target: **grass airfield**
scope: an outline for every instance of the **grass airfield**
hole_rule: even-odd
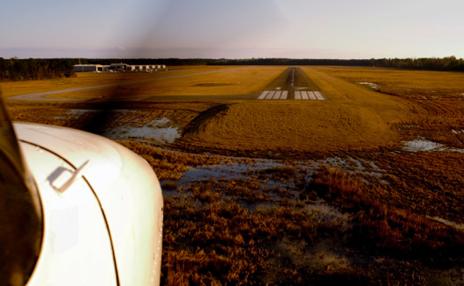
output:
[[[261,90],[267,82],[278,76],[286,67],[250,67],[246,66],[230,67],[217,66],[213,67],[205,66],[191,66],[187,67],[174,67],[165,72],[145,73],[78,73],[76,77],[60,79],[16,82],[5,82],[1,83],[6,97],[11,98],[22,96],[33,95],[28,98],[20,98],[24,101],[36,100],[52,102],[56,101],[71,102],[77,102],[85,100],[102,99],[109,97],[113,97],[116,93],[130,101],[170,99],[183,98],[191,101],[193,96],[209,97],[214,96],[246,95]]]
[[[141,155],[153,166],[162,184],[165,201],[165,225],[163,247],[163,282],[168,285],[205,284],[270,284],[331,285],[340,283],[362,285],[406,284],[415,285],[450,285],[463,280],[464,216],[464,73],[410,71],[374,68],[332,67],[300,67],[295,79],[287,67],[233,67],[178,67],[165,73],[147,74],[82,74],[75,78],[53,81],[1,83],[14,119],[81,128],[98,119],[100,104],[111,99],[111,120],[105,122],[108,132],[103,135],[114,139]],[[320,91],[326,100],[296,100],[292,93],[299,88]],[[269,89],[290,91],[286,100],[257,100],[262,92]],[[81,87],[93,88],[62,93],[58,91]],[[14,98],[25,94],[34,96],[20,99]]]

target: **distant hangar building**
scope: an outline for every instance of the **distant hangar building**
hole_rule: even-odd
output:
[[[104,70],[104,66],[99,64],[78,64],[73,66],[73,71],[76,72],[103,72]]]
[[[78,64],[73,66],[73,71],[76,72],[153,72],[167,70],[166,65],[130,65],[123,63],[113,63],[109,65],[91,64]]]

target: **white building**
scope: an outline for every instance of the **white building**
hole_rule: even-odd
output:
[[[73,66],[73,71],[76,72],[100,72],[104,71],[104,67],[103,65],[95,64],[79,64]]]
[[[129,68],[130,66],[126,64],[122,63],[114,63],[109,66],[110,71],[111,70],[114,71],[123,72],[129,70]]]
[[[114,63],[110,65],[90,64],[78,64],[73,66],[73,71],[76,72],[153,72],[167,70],[166,65],[130,65],[123,63]]]

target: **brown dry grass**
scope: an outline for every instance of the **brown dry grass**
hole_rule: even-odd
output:
[[[432,254],[437,260],[451,255],[458,257],[463,254],[460,250],[464,249],[464,232],[430,218],[425,215],[426,210],[420,209],[422,214],[414,213],[418,210],[412,206],[400,208],[395,206],[408,195],[386,186],[378,186],[367,185],[361,180],[337,168],[321,168],[311,185],[319,195],[332,202],[338,204],[342,207],[356,213],[353,232],[365,246],[371,243],[379,250],[404,255],[427,258]],[[433,204],[433,199],[427,202]]]
[[[349,68],[321,67],[317,69],[342,80],[348,81],[354,84],[361,82],[371,82],[379,85],[378,92],[406,99],[415,105],[413,110],[415,115],[412,119],[398,126],[403,137],[408,139],[420,136],[424,137],[447,144],[458,147],[464,147],[464,137],[451,133],[453,129],[457,130],[464,129],[464,73],[421,71],[408,71],[391,69],[373,68]],[[363,87],[368,90],[369,88]]]
[[[382,68],[342,67],[317,67],[318,70],[328,73],[334,76],[354,83],[365,82],[378,83],[380,91],[390,94],[417,97],[427,95],[444,96],[442,95],[463,97],[464,89],[464,74],[457,72],[414,71]]]
[[[172,198],[167,198],[165,206],[165,229],[163,275],[163,281],[168,285],[216,285],[231,284],[238,285],[293,284],[304,285],[308,283],[321,284],[319,280],[346,281],[365,281],[369,279],[355,266],[351,265],[348,258],[334,254],[330,256],[330,251],[312,251],[320,233],[332,234],[333,238],[338,235],[340,227],[336,224],[332,225],[313,217],[302,209],[292,206],[250,211],[230,200],[225,199],[219,189],[228,189],[223,186],[218,189],[199,183],[195,188],[183,191],[193,196]]]
[[[39,80],[0,82],[0,89],[2,87],[3,95],[7,97],[16,95],[50,91],[78,87],[82,87],[114,83],[120,76],[118,74],[110,73],[104,73],[100,74],[92,73],[80,73],[75,77],[54,79],[50,80]]]
[[[174,74],[151,81],[147,82],[140,86],[126,86],[122,92],[129,94],[134,93],[143,97],[157,95],[168,96],[175,95],[184,96],[207,95],[243,95],[259,91],[270,81],[276,77],[285,70],[285,67],[273,67],[234,66],[230,67],[206,67],[191,72],[192,76],[186,76]]]
[[[3,90],[3,94],[8,97],[16,95],[50,91],[63,90],[69,88],[74,88],[105,85],[110,85],[103,88],[49,95],[52,98],[92,99],[104,97],[113,94],[116,87],[119,98],[137,99],[154,96],[169,96],[173,95],[184,96],[207,95],[244,95],[261,90],[267,83],[284,71],[285,67],[264,67],[242,66],[237,67],[213,66],[192,66],[190,67],[175,67],[166,72],[148,73],[125,73],[121,74],[115,73],[79,73],[77,77],[49,80],[13,82],[2,82],[0,85]]]
[[[365,183],[367,178],[338,169],[322,169],[314,177],[313,183],[305,186],[303,181],[297,198],[290,196],[285,192],[273,194],[285,199],[279,202],[273,201],[268,207],[251,210],[243,205],[270,201],[268,194],[260,185],[265,176],[284,181],[304,179],[294,166],[267,169],[255,174],[261,179],[257,182],[250,178],[245,181],[217,181],[197,182],[189,186],[175,186],[175,194],[166,196],[163,280],[167,285],[212,284],[302,284],[321,285],[349,282],[357,285],[403,281],[416,285],[423,285],[431,279],[431,273],[443,274],[446,281],[449,277],[436,269],[459,258],[464,241],[463,233],[447,225],[428,218],[425,207],[440,199],[425,196],[415,205],[410,204],[412,195],[422,195],[404,185],[382,186],[372,178],[370,183]],[[222,162],[221,156],[199,155],[165,150],[129,141],[124,144],[144,156],[163,177],[173,179],[165,169],[168,164],[190,166]],[[353,215],[353,228],[347,228],[332,221],[320,220],[312,212],[305,209],[305,198],[317,198],[314,193]],[[405,172],[419,177],[423,170],[415,168],[407,169],[406,163],[398,161],[402,168],[398,174]],[[435,213],[444,217],[449,207],[459,210],[447,201],[443,201],[443,207],[437,206]],[[393,167],[396,163],[394,158],[386,157]],[[389,182],[394,181],[390,175],[386,175]],[[417,178],[409,184],[418,183]],[[401,181],[401,176],[395,179]]]
[[[407,209],[423,215],[436,216],[460,223],[464,223],[464,177],[463,154],[448,152],[426,152],[422,153],[391,153],[371,154],[370,156],[376,163],[380,167],[388,174],[385,178],[391,186],[387,192],[377,193],[377,198],[384,196],[383,201],[400,208]]]
[[[344,150],[375,148],[382,146],[392,146],[399,143],[399,135],[392,126],[403,121],[409,120],[411,116],[410,111],[413,107],[408,101],[376,93],[335,77],[316,68],[304,68],[308,75],[319,87],[328,100],[321,102],[299,102],[295,101],[275,102],[260,101],[256,102],[245,102],[231,105],[227,112],[221,114],[210,120],[195,133],[186,138],[188,143],[203,147],[207,146],[232,150],[256,150],[326,152]]]

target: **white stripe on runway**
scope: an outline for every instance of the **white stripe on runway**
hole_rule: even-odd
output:
[[[303,101],[304,100],[308,100],[308,95],[307,97],[306,91],[301,91]]]
[[[276,91],[273,97],[274,100],[279,99],[281,94],[281,91]]]
[[[319,91],[315,91],[314,94],[317,98],[319,100],[325,100],[325,99]]]
[[[316,97],[312,91],[309,91],[307,92],[310,100],[316,100]]]
[[[288,91],[286,90],[282,91],[278,90],[265,90],[267,91],[263,91],[257,99],[260,100],[287,100],[288,98]],[[294,91],[294,99],[297,100],[325,100],[325,97],[318,91]]]
[[[263,91],[259,97],[258,96],[258,100],[261,100],[265,99],[265,98],[269,92],[270,91]]]
[[[269,91],[269,92],[266,97],[265,99],[268,100],[272,99],[275,92],[273,91]]]

